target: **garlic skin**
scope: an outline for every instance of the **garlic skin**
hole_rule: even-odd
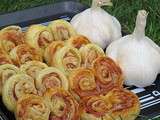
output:
[[[72,20],[71,19],[71,23],[78,33],[83,35],[87,37],[91,40],[91,42],[98,44],[101,48],[105,49],[111,42],[120,38],[121,36],[122,38],[121,30],[121,26],[118,20],[113,16],[112,16],[100,7],[102,6],[107,5],[112,5],[111,0],[92,0],[92,4],[91,8],[87,9],[84,11],[74,16]]]
[[[134,32],[130,35],[125,36],[114,42],[110,44],[106,51],[106,54],[118,63],[122,69],[125,79],[125,84],[130,86],[133,85],[139,87],[145,87],[151,85],[155,80],[157,76],[160,71],[160,47],[154,43],[151,39],[146,36],[145,35],[145,30],[147,17],[148,13],[144,10],[140,10],[138,13],[136,22],[136,26]]]

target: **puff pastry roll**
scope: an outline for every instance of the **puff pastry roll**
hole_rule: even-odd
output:
[[[75,69],[80,67],[81,65],[81,57],[79,52],[78,49],[75,48],[70,46],[66,46],[60,49],[60,50],[56,52],[54,63],[55,63],[55,67],[59,68],[64,74],[68,76],[72,70],[73,71]]]
[[[37,94],[37,91],[35,87],[34,80],[29,76],[25,74],[16,74],[18,75],[14,75],[7,80],[4,85],[2,91],[2,96],[3,102],[7,108],[9,110],[13,112],[14,111],[16,106],[16,102],[22,95],[29,94]]]
[[[80,51],[82,59],[82,65],[87,68],[90,68],[92,65],[94,60],[99,57],[101,56],[105,56],[103,49],[98,46],[95,44],[91,44],[93,43],[89,44],[88,44],[80,48]]]
[[[46,90],[46,89],[53,88],[63,88],[64,90],[68,90],[68,80],[64,74],[59,70],[57,68],[51,67],[47,67],[49,68],[46,68],[39,72],[39,74],[37,74],[36,79],[36,87],[40,92],[41,93],[43,94]]]
[[[70,95],[70,93],[61,89],[51,89],[46,92],[45,97],[47,100],[50,106],[50,109],[51,111],[49,120],[79,120],[79,115],[78,110],[79,106],[75,99]]]
[[[139,115],[140,109],[140,105],[139,100],[137,96],[131,92],[121,88],[114,88],[113,90],[109,92],[106,96],[92,96],[83,98],[80,105],[81,116],[81,120],[135,120],[138,115]]]
[[[24,44],[24,35],[20,27],[18,26],[9,26],[5,28],[0,31],[0,39],[1,47],[8,53],[16,46],[22,44]]]
[[[25,62],[34,60],[41,61],[42,61],[42,56],[38,53],[36,49],[33,48],[26,44],[22,44],[15,47],[15,48],[11,50],[10,55],[10,56],[12,60],[15,65],[20,66],[20,65],[25,63]]]
[[[82,35],[75,35],[77,36],[72,36],[68,41],[67,39],[67,44],[72,46],[78,49],[79,49],[83,46],[85,46],[85,45],[90,43],[89,39],[86,37]]]
[[[48,27],[51,29],[54,39],[55,40],[57,41],[58,40],[62,41],[67,40],[72,36],[76,35],[76,33],[74,29],[70,23],[62,19],[60,19],[58,20],[52,21],[49,25]]]
[[[46,64],[39,61],[29,61],[24,64],[20,66],[20,70],[21,72],[26,74],[30,76],[35,79],[37,74],[42,70],[48,67]]]
[[[32,47],[38,50],[43,54],[45,48],[54,40],[51,30],[47,27],[43,25],[37,24],[38,25],[33,25],[28,28],[25,34],[25,39],[28,44]]]
[[[62,41],[53,41],[45,50],[44,54],[44,58],[47,64],[51,66],[55,66],[54,59],[55,61],[55,53],[60,49],[63,47],[64,47],[64,42]]]
[[[125,120],[134,120],[136,119],[140,112],[140,105],[139,98],[133,93],[127,90],[120,88],[114,88],[114,89],[104,96],[105,101],[107,101],[111,106],[110,112],[103,117],[103,120],[122,120],[120,119]]]
[[[0,65],[7,64],[12,64],[13,63],[10,57],[5,51],[0,48]]]
[[[103,93],[107,93],[109,91],[115,86],[117,86],[122,87],[123,83],[123,76],[121,68],[110,58],[108,57],[101,57],[97,58],[93,63],[93,66],[94,74],[96,78],[96,82],[99,87],[101,95]]]
[[[19,69],[15,66],[11,64],[3,64],[5,65],[0,65],[0,96],[2,93],[2,88],[5,82],[6,81],[12,76],[18,73],[19,73]]]
[[[38,96],[30,94],[23,96],[18,100],[16,110],[15,112],[16,120],[50,120],[49,118],[50,110],[48,104],[44,99],[43,97]]]
[[[99,94],[98,89],[96,83],[95,77],[93,71],[91,69],[83,68],[79,68],[75,70],[74,70],[69,77],[70,87],[71,92],[74,96],[75,98],[79,99],[79,97],[82,98],[82,97],[94,95]]]

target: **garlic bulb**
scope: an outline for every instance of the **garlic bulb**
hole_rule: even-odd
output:
[[[112,16],[104,10],[100,8],[102,7],[100,6],[108,5],[112,5],[111,0],[93,0],[91,8],[87,9],[84,11],[80,13],[73,17],[73,18],[71,21],[71,23],[78,33],[83,35],[89,38],[92,42],[97,44],[104,49],[105,48],[113,41],[118,39],[122,36],[121,33],[121,26],[118,20],[113,16]]]
[[[134,31],[133,34],[125,36],[109,45],[109,46],[106,51],[106,54],[113,59],[119,64],[122,69],[123,73],[124,71],[125,83],[127,85],[133,85],[139,87],[145,87],[151,85],[155,80],[157,76],[157,75],[160,71],[160,47],[154,43],[151,39],[146,36],[145,35],[146,20],[147,18],[148,13],[144,10],[140,10],[138,13],[136,22],[136,26]]]

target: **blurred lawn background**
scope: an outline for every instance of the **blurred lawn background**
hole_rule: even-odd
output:
[[[120,22],[122,26],[122,30],[126,33],[132,33],[133,30],[135,25],[135,21],[137,13],[138,10],[143,9],[147,10],[149,12],[147,25],[146,34],[148,36],[153,40],[159,45],[160,45],[160,0],[112,0],[114,6],[110,7],[102,7],[111,14],[115,16]],[[0,0],[0,14],[7,13],[5,12],[10,12],[24,9],[28,8],[42,5],[46,4],[50,4],[61,1],[65,1],[63,0]],[[80,0],[78,1],[88,6],[92,4],[92,0]],[[146,118],[142,118],[143,120]],[[160,119],[156,119],[156,120],[160,120]]]

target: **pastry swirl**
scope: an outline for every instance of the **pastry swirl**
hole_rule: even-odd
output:
[[[53,41],[45,50],[44,55],[45,61],[46,61],[48,65],[53,66],[55,66],[54,59],[55,61],[55,56],[56,52],[62,48],[63,46],[64,48],[64,42],[62,41]]]
[[[24,42],[24,36],[22,31],[20,27],[18,26],[9,26],[5,28],[0,31],[0,39],[1,47],[8,53],[15,47],[16,47],[17,45],[24,44],[25,40]]]
[[[67,39],[67,44],[72,46],[78,49],[79,49],[83,46],[90,43],[89,39],[86,37],[82,35],[78,35],[71,37],[68,41]]]
[[[51,30],[55,41],[59,40],[62,41],[67,40],[72,36],[76,35],[76,33],[74,29],[70,23],[62,19],[57,20],[53,21],[49,24],[48,28],[49,27]]]
[[[104,96],[103,95],[97,96],[91,96],[83,98],[80,103],[81,113],[81,120],[135,120],[138,115],[140,111],[140,105],[139,100],[137,96],[131,92],[122,88],[115,87],[115,88],[110,91],[109,93]]]
[[[42,55],[44,51],[47,46],[54,40],[51,30],[47,27],[43,25],[37,24],[39,25],[33,25],[28,28],[25,34],[25,38],[27,43],[32,47],[36,49],[41,52]]]
[[[25,74],[16,74],[18,75],[14,75],[7,80],[4,85],[2,91],[2,98],[4,103],[8,110],[13,111],[14,111],[16,106],[16,102],[22,95],[29,94],[37,94],[37,91],[35,87],[34,80],[29,76]]]
[[[42,56],[37,52],[39,51],[35,51],[37,50],[33,48],[26,44],[22,44],[15,47],[15,48],[11,50],[10,55],[10,56],[12,60],[15,65],[19,66],[25,63],[26,62],[34,60],[41,61],[42,61]]]
[[[62,89],[51,89],[46,92],[45,97],[47,100],[50,106],[51,111],[50,115],[49,120],[79,120],[79,115],[78,110],[79,106],[77,102],[75,100],[71,95],[69,92],[65,91]]]
[[[68,90],[69,85],[68,84],[68,80],[64,74],[59,70],[57,68],[51,67],[47,67],[49,68],[46,68],[39,72],[39,74],[37,74],[36,79],[36,87],[40,92],[41,93],[43,94],[47,89],[52,88],[63,88],[64,90]]]
[[[101,57],[97,58],[93,63],[93,66],[94,74],[96,78],[96,82],[99,87],[101,95],[103,93],[107,93],[109,91],[115,86],[117,86],[122,87],[123,83],[123,76],[121,68],[110,58],[108,57]]]
[[[24,96],[23,96],[18,100],[16,110],[15,112],[16,120],[50,120],[49,118],[50,110],[48,104],[44,99],[45,98],[36,95],[28,94]]]
[[[70,46],[66,46],[60,49],[60,50],[56,52],[55,58],[54,62],[55,60],[55,67],[59,68],[64,74],[68,76],[70,73],[70,72],[79,67],[80,67],[81,63],[81,57],[79,52],[78,49],[74,48]]]
[[[30,76],[35,79],[37,74],[42,70],[48,67],[46,64],[39,61],[29,61],[24,64],[20,66],[20,71],[21,71],[26,74]]]
[[[77,97],[76,94],[80,97],[82,97],[94,95],[99,94],[98,89],[96,83],[95,77],[92,70],[91,69],[83,68],[79,68],[75,70],[74,70],[69,77],[70,84],[70,88],[72,92],[75,96],[76,97]]]
[[[6,81],[12,76],[18,73],[19,73],[19,69],[15,66],[11,64],[3,64],[5,65],[0,65],[0,96],[2,93],[2,88],[5,82]]]
[[[127,120],[135,120],[138,115],[139,115],[140,111],[140,105],[139,98],[133,93],[129,91],[122,88],[115,87],[114,89],[109,92],[109,93],[104,96],[105,101],[107,101],[111,106],[110,113],[109,113],[102,118],[105,120],[113,120],[111,119],[120,120],[118,119]]]
[[[99,57],[101,56],[105,56],[103,49],[98,46],[94,44],[90,44],[92,43],[88,44],[80,48],[81,58],[82,56],[82,65],[87,68],[91,68],[94,60]]]

